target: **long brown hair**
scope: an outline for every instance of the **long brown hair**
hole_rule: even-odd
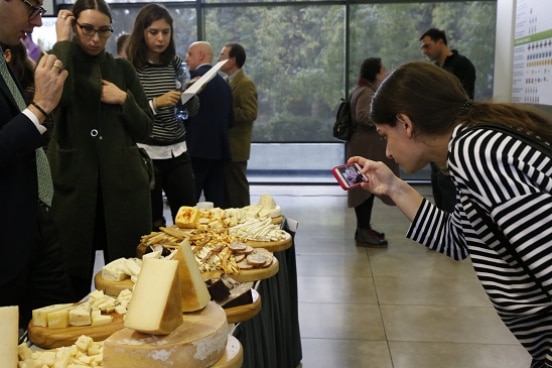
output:
[[[371,119],[377,124],[385,124],[393,126],[397,123],[397,114],[406,114],[414,123],[415,133],[427,135],[440,135],[451,131],[458,124],[469,126],[487,123],[512,126],[535,133],[548,142],[552,141],[552,119],[530,106],[518,104],[481,101],[476,102],[469,99],[460,82],[453,74],[431,63],[425,62],[408,62],[395,69],[382,83],[373,97],[371,111]]]
[[[144,34],[145,30],[155,21],[162,19],[166,21],[170,25],[171,35],[169,44],[166,50],[160,56],[160,60],[162,64],[167,65],[176,57],[176,49],[174,39],[173,19],[168,10],[163,6],[158,4],[152,3],[141,8],[136,18],[127,46],[127,57],[136,69],[142,69],[147,61],[147,47]]]

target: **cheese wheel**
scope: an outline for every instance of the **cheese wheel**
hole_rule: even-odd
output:
[[[182,318],[183,322],[179,327],[170,334],[165,336],[157,336],[145,334],[126,328],[116,332],[104,341],[103,360],[104,368],[148,368],[171,367],[202,368],[212,367],[224,354],[228,337],[228,326],[225,311],[214,302],[210,302],[203,310],[193,313],[185,313]]]
[[[190,312],[197,311],[204,308],[209,302],[211,298],[206,284],[202,276],[197,263],[193,254],[188,240],[186,239],[181,243],[175,256],[176,259],[179,263],[179,273],[181,290],[182,304],[182,312]]]
[[[0,335],[0,367],[18,367],[18,323],[19,317],[18,306],[6,306],[4,307],[0,307],[0,331],[2,332]]]
[[[125,327],[149,334],[165,335],[170,333],[178,327],[182,322],[181,290],[178,273],[178,261],[172,260],[149,258],[145,258],[142,268],[137,280],[128,308],[124,323]]]

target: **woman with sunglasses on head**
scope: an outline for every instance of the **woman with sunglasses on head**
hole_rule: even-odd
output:
[[[60,240],[76,292],[81,297],[89,294],[92,278],[95,250],[103,250],[105,263],[123,257],[134,257],[140,237],[151,232],[151,213],[149,175],[135,142],[148,138],[153,122],[147,100],[134,69],[128,61],[114,57],[105,51],[106,44],[113,31],[111,11],[105,0],[77,0],[71,11],[60,10],[56,24],[57,41],[51,52],[59,58],[69,73],[60,103],[53,114],[53,130],[48,150],[55,190],[52,209],[54,219],[60,229]]]
[[[151,192],[153,229],[165,226],[163,214],[163,191],[167,197],[171,212],[173,224],[180,206],[192,206],[196,204],[195,183],[191,160],[187,150],[184,122],[176,119],[175,107],[180,100],[182,92],[176,89],[176,77],[183,60],[176,53],[173,30],[173,20],[168,10],[160,4],[148,4],[138,12],[127,46],[127,58],[134,65],[154,115],[154,127],[151,135],[140,144],[153,160],[155,172],[155,186]],[[185,105],[190,117],[196,115],[199,107],[199,98],[194,96]]]

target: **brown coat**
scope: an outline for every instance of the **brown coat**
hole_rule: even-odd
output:
[[[372,160],[385,162],[398,176],[399,172],[399,166],[391,159],[387,158],[385,153],[386,147],[386,142],[377,132],[374,125],[370,121],[369,116],[371,100],[376,88],[373,84],[366,86],[358,86],[352,91],[351,104],[351,114],[356,127],[347,145],[346,150],[347,158],[354,156],[361,156]],[[348,208],[357,207],[370,197],[372,194],[367,191],[360,188],[354,188],[348,192]],[[382,198],[383,202],[389,205],[394,204],[387,198]]]

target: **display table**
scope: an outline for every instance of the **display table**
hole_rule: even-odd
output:
[[[302,355],[298,314],[297,280],[296,273],[296,262],[294,238],[297,225],[296,221],[286,219],[281,226],[292,235],[292,246],[287,249],[273,253],[280,263],[279,272],[272,277],[261,281],[257,290],[261,296],[263,303],[260,312],[253,318],[237,325],[234,334],[242,344],[244,351],[244,357],[243,368],[295,368],[301,363]]]

